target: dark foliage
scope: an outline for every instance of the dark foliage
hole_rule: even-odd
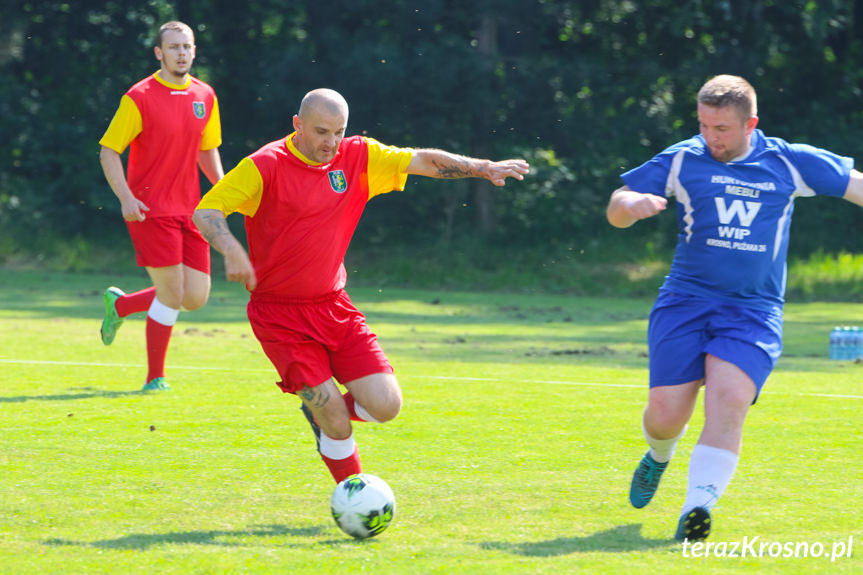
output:
[[[351,104],[350,133],[362,133],[396,146],[437,147],[480,157],[528,157],[535,169],[529,180],[497,190],[485,182],[410,180],[408,192],[381,197],[371,204],[356,240],[358,246],[448,244],[467,237],[495,248],[548,245],[601,254],[603,245],[628,244],[664,249],[673,244],[673,226],[668,219],[642,224],[626,232],[611,231],[604,219],[604,206],[622,171],[639,164],[664,147],[696,132],[694,93],[708,76],[730,72],[748,77],[759,92],[761,126],[768,134],[821,146],[849,156],[860,156],[863,1],[725,0],[716,2],[513,0],[368,0],[300,2],[286,0],[189,2],[149,1],[129,4],[113,0],[77,2],[32,0],[3,7],[0,22],[0,213],[0,254],[39,249],[70,238],[108,242],[125,238],[118,203],[105,182],[98,161],[98,142],[126,88],[158,67],[150,46],[159,23],[177,17],[195,28],[199,54],[193,73],[216,87],[222,112],[224,141],[221,154],[228,169],[260,145],[286,134],[301,96],[310,89],[324,85],[341,91]],[[817,199],[798,206],[792,252],[858,250],[863,218],[843,202]]]

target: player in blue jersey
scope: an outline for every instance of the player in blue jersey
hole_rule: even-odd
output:
[[[688,489],[675,536],[679,540],[705,539],[711,530],[711,510],[733,476],[738,461],[744,420],[782,351],[782,324],[789,228],[795,198],[819,195],[839,197],[863,207],[863,174],[853,168],[853,160],[822,149],[769,137],[759,130],[755,90],[744,78],[723,75],[712,78],[698,91],[697,106],[700,134],[666,149],[642,165],[621,175],[624,185],[612,194],[607,210],[608,221],[621,229],[666,210],[668,198],[675,198],[679,233],[672,265],[651,312],[648,330],[650,386],[642,427],[649,448],[633,475],[629,499],[636,508],[647,506],[656,491],[660,479],[692,415],[700,389],[704,385],[705,422],[689,463]]]

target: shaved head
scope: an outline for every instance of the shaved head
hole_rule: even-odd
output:
[[[309,91],[303,99],[298,112],[293,119],[293,123],[296,134],[293,140],[298,150],[308,159],[314,162],[322,164],[332,161],[337,153],[341,141],[344,137],[348,118],[348,105],[345,99],[336,91],[324,88]]]
[[[301,118],[306,118],[310,114],[321,114],[331,116],[343,116],[346,120],[348,116],[348,104],[342,95],[332,89],[321,88],[310,91],[306,94],[301,102],[298,114]]]

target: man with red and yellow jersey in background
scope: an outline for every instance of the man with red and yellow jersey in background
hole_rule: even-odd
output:
[[[501,187],[509,176],[521,180],[529,167],[524,160],[491,161],[465,157],[438,150],[395,148],[362,136],[345,137],[349,108],[343,97],[333,90],[317,89],[306,94],[293,121],[293,134],[266,145],[240,162],[201,201],[192,219],[213,247],[225,257],[227,279],[244,283],[251,294],[247,310],[252,329],[280,376],[279,388],[302,398],[301,408],[316,435],[319,453],[336,482],[362,471],[350,421],[386,422],[399,413],[403,397],[392,367],[375,337],[345,291],[346,275],[343,259],[367,201],[376,195],[403,189],[409,174],[440,178],[481,177]],[[244,214],[249,254],[229,230],[225,216],[237,211]],[[343,395],[335,382],[339,382],[348,390]]]
[[[154,52],[161,65],[157,72],[131,87],[122,98],[120,105],[100,143],[100,161],[108,183],[119,200],[135,251],[138,265],[146,268],[154,286],[129,295],[112,285],[105,293],[105,316],[101,328],[102,342],[110,346],[125,317],[134,312],[147,312],[146,329],[148,372],[143,390],[148,391],[171,389],[165,380],[164,366],[171,333],[181,307],[187,310],[198,309],[206,303],[210,289],[210,248],[190,219],[200,198],[199,167],[213,184],[224,176],[218,147],[222,142],[218,104],[213,88],[189,74],[195,55],[194,33],[186,24],[174,21],[161,26]],[[128,174],[124,174],[121,154],[129,147]]]

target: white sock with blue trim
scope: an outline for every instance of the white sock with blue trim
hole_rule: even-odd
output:
[[[687,496],[683,506],[682,513],[686,513],[697,507],[711,510],[728,485],[736,469],[739,456],[731,451],[697,443],[692,452],[689,464],[689,476]]]

